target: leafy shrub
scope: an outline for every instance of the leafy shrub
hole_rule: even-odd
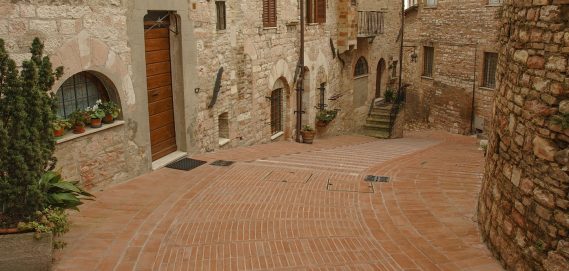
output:
[[[68,216],[64,210],[60,208],[47,208],[42,211],[38,211],[35,213],[35,217],[33,221],[27,222],[22,222],[18,223],[18,229],[24,232],[33,231],[36,233],[34,238],[40,239],[42,233],[52,233],[54,237],[54,241],[53,246],[57,249],[62,248],[67,244],[57,238],[60,237],[65,233],[69,231],[69,224]]]
[[[337,111],[335,110],[323,110],[318,113],[316,117],[317,120],[327,123],[331,122],[337,115]]]
[[[47,171],[42,177],[40,181],[40,185],[47,194],[47,201],[49,206],[62,209],[71,209],[79,211],[78,206],[83,204],[82,200],[91,200],[95,197],[84,190],[79,186],[77,181],[71,182],[64,180],[59,172],[51,171]]]

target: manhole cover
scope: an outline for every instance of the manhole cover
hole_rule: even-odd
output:
[[[188,171],[198,167],[206,163],[205,161],[197,160],[189,158],[185,158],[180,160],[179,160],[169,164],[166,167],[168,168]]]
[[[365,181],[370,182],[383,182],[385,183],[390,181],[390,177],[386,176],[380,176],[368,175],[365,177]]]
[[[300,171],[280,170],[273,170],[267,175],[262,179],[265,181],[275,182],[292,183],[306,183],[310,180],[313,175],[313,173],[306,171]]]
[[[222,166],[226,167],[230,166],[235,163],[234,161],[219,160],[215,161],[209,164],[211,165],[218,166]]]

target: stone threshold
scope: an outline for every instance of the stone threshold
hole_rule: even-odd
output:
[[[163,157],[153,162],[152,163],[152,170],[157,170],[164,167],[172,162],[176,161],[187,156],[187,152],[178,151],[176,151]]]

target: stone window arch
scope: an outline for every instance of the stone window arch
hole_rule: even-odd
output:
[[[364,56],[360,57],[356,63],[354,71],[354,77],[357,77],[366,76],[369,74],[369,70],[367,61]]]
[[[114,90],[109,80],[105,80],[102,75],[88,71],[82,71],[66,79],[56,92],[57,104],[58,105],[57,114],[59,117],[66,118],[72,113],[77,110],[84,109],[92,106],[96,104],[97,100],[108,101],[113,101],[120,106]]]

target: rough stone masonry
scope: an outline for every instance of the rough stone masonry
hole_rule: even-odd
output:
[[[569,270],[569,202],[568,198],[569,188],[569,78],[569,0],[507,0],[504,4],[501,21],[498,78],[498,86],[483,186],[479,200],[478,217],[483,236],[491,249],[508,270],[545,270],[554,271]]]

